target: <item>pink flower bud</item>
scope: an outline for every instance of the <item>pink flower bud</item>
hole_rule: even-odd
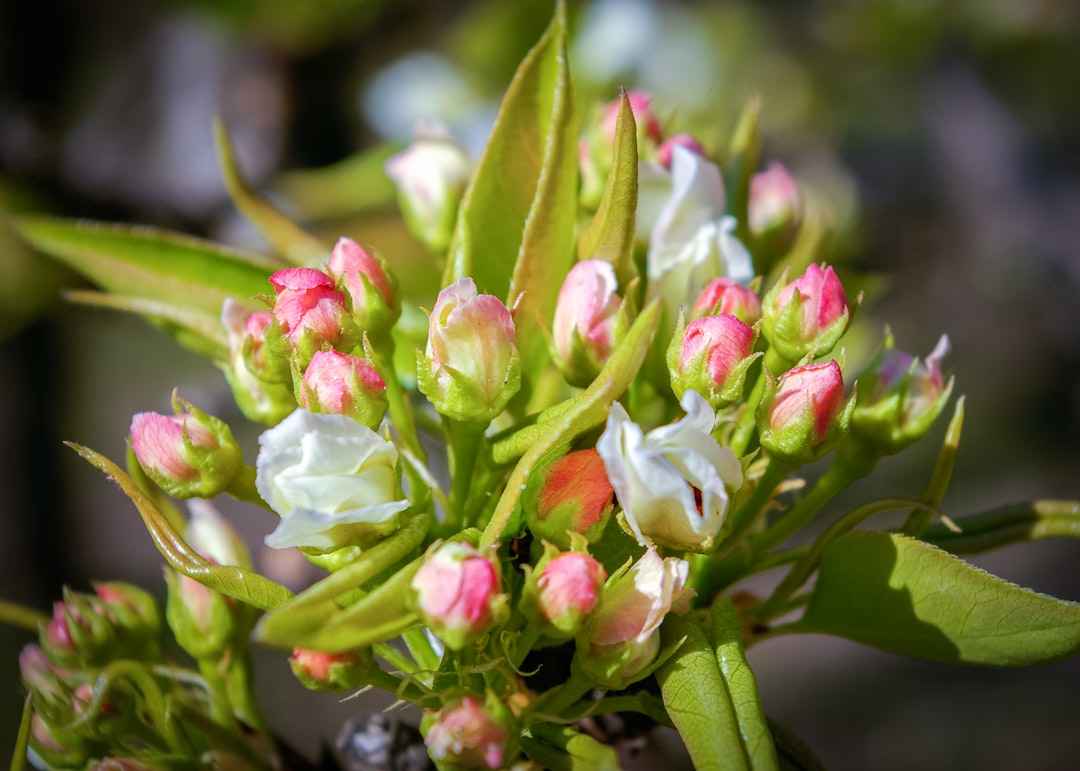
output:
[[[401,313],[395,283],[384,262],[349,238],[341,238],[334,247],[329,260],[327,270],[332,278],[343,284],[351,300],[353,317],[360,329],[372,334],[387,333]]]
[[[681,133],[672,136],[663,141],[658,148],[658,160],[664,167],[670,170],[672,166],[672,158],[675,147],[682,147],[704,158],[708,156],[704,146],[691,135],[686,133]]]
[[[495,564],[473,547],[459,542],[446,542],[430,554],[413,578],[411,586],[416,594],[416,604],[429,627],[451,649],[460,650],[486,633],[505,613],[507,598],[501,594],[501,582]]]
[[[766,170],[753,175],[750,183],[748,207],[748,226],[759,247],[778,253],[786,251],[791,245],[801,223],[803,212],[802,198],[797,184],[782,164],[772,162]]]
[[[209,498],[227,489],[242,465],[242,453],[229,428],[224,422],[193,407],[190,403],[174,398],[174,416],[150,412],[133,415],[131,426],[132,447],[141,467],[151,479],[170,495],[182,498],[200,497]]]
[[[41,705],[46,702],[54,702],[65,694],[65,686],[60,678],[65,674],[63,670],[53,666],[40,646],[31,644],[24,647],[19,656],[19,667],[21,679],[26,688],[33,693],[37,704]]]
[[[767,293],[763,301],[763,334],[780,355],[790,362],[799,361],[808,354],[821,356],[831,351],[846,330],[850,319],[848,300],[842,284],[831,267],[811,264],[802,276],[788,284],[777,284]]]
[[[891,336],[887,339],[885,347],[859,381],[858,400],[852,416],[852,430],[884,453],[897,452],[926,434],[946,404],[951,393],[953,380],[946,384],[941,369],[942,361],[949,351],[949,338],[943,335],[924,362],[901,350],[893,347]]]
[[[229,344],[229,362],[223,369],[238,405],[245,416],[256,422],[276,423],[292,412],[296,407],[287,348],[279,328],[275,330],[271,312],[248,313],[244,306],[228,297],[223,305],[221,320],[226,332]],[[281,344],[275,346],[268,343],[268,333]]]
[[[709,315],[732,315],[749,325],[753,325],[761,316],[761,301],[756,292],[727,277],[717,277],[708,284],[696,300],[691,314],[693,318]]]
[[[687,390],[698,391],[714,409],[732,404],[741,398],[747,370],[756,357],[752,358],[754,331],[733,315],[719,315],[700,318],[677,330],[668,353],[669,372],[674,392],[681,399]]]
[[[478,294],[472,278],[462,278],[440,292],[429,317],[429,333],[424,355],[418,357],[418,386],[440,413],[457,420],[485,422],[497,416],[520,387],[520,362],[515,343],[515,328],[509,311],[503,303],[492,295]]]
[[[366,685],[373,661],[370,651],[329,653],[296,647],[288,661],[296,677],[309,689],[334,692],[357,689]]]
[[[618,330],[621,300],[616,294],[617,283],[613,266],[604,260],[585,260],[575,264],[568,273],[559,294],[554,315],[553,335],[558,364],[573,385],[585,385],[595,377],[609,357],[615,344]]]
[[[558,630],[571,635],[577,631],[581,624],[597,605],[607,574],[602,565],[590,555],[582,552],[564,552],[550,560],[542,567],[537,583],[538,592],[537,599],[538,607],[544,619]]]
[[[839,365],[834,359],[827,362],[796,367],[782,374],[767,390],[759,416],[760,444],[772,454],[802,462],[815,459],[829,449],[833,438],[845,429],[854,405],[853,399],[845,405],[843,376]]]
[[[495,711],[473,696],[465,696],[459,702],[448,705],[437,713],[428,713],[422,724],[427,748],[431,757],[447,768],[483,768],[496,769],[505,767],[512,758],[508,749],[512,737],[509,729],[510,717],[505,709]]]
[[[361,357],[344,354],[334,350],[316,351],[303,375],[301,391],[301,406],[315,412],[345,415],[372,429],[379,425],[387,410],[386,384],[371,364]]]
[[[335,281],[325,273],[310,268],[293,268],[275,272],[269,279],[277,295],[271,312],[289,344],[298,350],[302,364],[307,362],[315,351],[340,344],[345,348],[352,348],[356,328],[349,315],[345,295],[335,288]]]
[[[640,132],[657,144],[661,141],[663,131],[659,121],[651,108],[651,98],[648,93],[638,90],[634,90],[626,92],[634,117]],[[614,140],[621,101],[617,99],[610,102],[604,107],[602,123],[603,134],[609,144]]]
[[[614,503],[614,492],[602,459],[594,447],[569,453],[538,472],[530,483],[523,498],[530,529],[535,536],[542,538],[563,549],[570,548],[570,533],[581,534],[590,543],[599,539],[609,519]]]

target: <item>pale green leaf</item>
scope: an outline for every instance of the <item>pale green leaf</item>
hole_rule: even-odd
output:
[[[265,610],[280,606],[293,595],[288,589],[253,571],[238,566],[218,565],[207,560],[185,542],[181,536],[121,468],[93,450],[73,443],[68,443],[78,454],[113,480],[136,506],[156,547],[169,564],[179,572],[221,593],[240,600],[254,607]]]
[[[41,216],[26,216],[15,220],[16,229],[36,248],[56,258],[110,293],[164,303],[218,318],[226,296],[249,302],[251,297],[269,292],[268,275],[284,266],[278,263],[188,236],[154,228],[71,220]]]
[[[250,186],[239,170],[225,124],[221,119],[215,119],[213,128],[215,144],[226,189],[237,208],[263,235],[276,251],[294,265],[311,266],[328,257],[330,250],[326,245],[299,227]]]
[[[1080,604],[1067,602],[1018,587],[969,564],[933,546],[898,534],[854,532],[834,540],[823,553],[818,580],[803,618],[791,627],[791,631],[833,634],[898,654],[936,661],[1001,666],[1025,666],[1052,662],[1080,652]]]
[[[568,726],[562,726],[550,723],[535,723],[525,730],[521,737],[522,750],[531,759],[551,771],[617,771],[620,767],[616,750]]]
[[[760,117],[761,103],[757,96],[747,102],[740,116],[728,149],[726,184],[728,196],[728,211],[738,221],[736,234],[742,243],[749,243],[748,208],[750,181],[757,168],[761,148]]]
[[[743,743],[735,707],[718,665],[716,656],[708,636],[691,613],[681,616],[669,614],[661,628],[663,645],[673,644],[683,639],[682,645],[655,673],[668,714],[683,740],[697,771],[737,771],[751,768],[751,760]]]
[[[614,138],[612,160],[601,202],[591,222],[578,239],[577,256],[578,260],[593,259],[605,260],[613,265],[620,286],[624,289],[638,274],[633,258],[638,190],[638,157],[636,124],[625,89],[622,94]]]
[[[373,208],[394,206],[396,190],[385,170],[386,161],[403,148],[400,143],[384,142],[323,168],[294,170],[285,173],[274,184],[288,199],[300,216],[308,220],[344,217]]]

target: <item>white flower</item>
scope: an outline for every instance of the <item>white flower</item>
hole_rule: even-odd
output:
[[[612,405],[605,430],[597,445],[629,529],[641,545],[653,543],[701,552],[711,549],[725,522],[729,500],[728,488],[734,490],[742,485],[741,466],[730,448],[720,446],[711,434],[715,418],[713,411],[697,392],[689,389],[680,402],[687,416],[675,423],[657,428],[645,435],[618,403]]]
[[[647,268],[651,296],[663,296],[671,311],[692,302],[707,282],[719,276],[726,276],[744,284],[754,277],[753,262],[748,251],[733,234],[736,219],[725,215],[725,196],[723,179],[718,167],[692,151],[677,146],[673,149],[670,193],[656,215],[650,234]]]
[[[264,540],[271,548],[303,547],[321,553],[390,533],[397,526],[397,514],[409,507],[409,502],[403,498],[398,481],[398,455],[393,445],[368,428],[343,415],[316,414],[299,408],[278,425],[260,435],[256,485],[259,494],[282,518],[279,527]]]

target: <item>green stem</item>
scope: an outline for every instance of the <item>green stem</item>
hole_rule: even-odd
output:
[[[626,695],[607,697],[589,703],[587,709],[580,715],[579,719],[588,716],[619,712],[634,712],[648,716],[658,724],[669,727],[673,727],[669,716],[660,699],[649,693],[643,691],[630,695]]]
[[[219,662],[200,659],[198,663],[200,672],[206,687],[211,705],[211,715],[215,722],[232,729],[236,730],[236,721],[231,709],[226,680],[218,669]]]
[[[442,529],[445,534],[452,534],[465,527],[465,509],[472,486],[474,470],[484,436],[486,425],[482,423],[462,421],[447,419],[447,431],[450,441],[451,456],[450,463],[451,482],[450,497],[450,510],[446,512],[446,517]]]
[[[271,510],[268,505],[259,494],[256,487],[256,479],[257,471],[255,467],[244,465],[230,483],[226,490],[230,495],[239,500],[256,504],[269,511]]]
[[[392,372],[386,377],[388,405],[391,421],[398,438],[411,454],[423,464],[427,464],[427,456],[421,444],[413,412],[406,393]],[[422,490],[427,489],[427,484],[421,475],[407,463],[404,469],[414,501],[419,500]]]
[[[570,677],[562,686],[558,686],[542,694],[533,704],[530,714],[538,718],[542,716],[549,717],[557,717],[588,693],[594,686],[590,680],[581,673],[572,668]]]
[[[737,457],[742,457],[750,447],[751,440],[757,428],[757,411],[765,392],[768,380],[770,376],[774,377],[790,368],[791,364],[772,348],[768,348],[762,360],[762,366],[757,379],[740,415],[730,441],[729,445]]]
[[[41,627],[49,623],[49,616],[30,608],[6,601],[0,600],[0,622],[22,628],[32,633],[38,633]]]
[[[725,540],[730,543],[735,541],[742,533],[765,514],[767,505],[772,498],[775,491],[786,478],[793,468],[792,464],[778,458],[774,457],[769,459],[768,464],[748,498],[740,504],[732,519],[732,527],[731,531]]]
[[[513,653],[509,656],[510,663],[515,671],[519,670],[524,660],[540,637],[540,631],[537,624],[529,622],[522,630],[516,641]]]
[[[393,693],[398,697],[414,703],[418,703],[428,698],[429,694],[410,681],[395,676],[376,666],[369,676],[369,684],[380,689]]]
[[[253,671],[250,651],[246,646],[241,648],[234,646],[229,650],[231,654],[224,676],[229,700],[234,714],[247,725],[255,729],[270,741],[273,735],[266,721],[253,690]]]
[[[401,636],[411,654],[421,669],[430,672],[438,671],[440,664],[440,657],[434,649],[422,628],[414,627],[404,632]]]
[[[376,643],[372,645],[373,652],[392,666],[396,668],[398,672],[412,676],[415,675],[418,669],[417,664],[407,655],[403,653],[393,646],[384,642],[382,643]]]

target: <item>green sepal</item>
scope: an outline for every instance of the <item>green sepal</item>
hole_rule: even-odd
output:
[[[577,240],[577,260],[599,259],[612,263],[619,286],[624,289],[639,275],[633,260],[638,192],[638,157],[636,124],[627,93],[623,88],[621,97],[612,150],[612,161],[599,207],[586,229]]]
[[[620,768],[618,755],[614,747],[602,743],[568,726],[562,726],[551,723],[537,722],[528,727],[521,735],[521,748],[525,755],[535,762],[552,771],[616,771]]]
[[[241,213],[269,242],[276,251],[292,264],[302,266],[311,266],[326,259],[330,250],[326,245],[300,228],[249,185],[239,169],[224,121],[217,117],[213,124],[214,141],[220,164],[223,181],[231,199]]]
[[[997,666],[1026,666],[1054,662],[1080,652],[1080,605],[1026,590],[971,565],[934,546],[897,534],[854,532],[834,540],[823,552],[818,579],[803,618],[792,626],[790,631],[833,634],[890,652],[935,661]]]
[[[260,609],[267,610],[281,605],[293,596],[288,589],[253,571],[239,566],[217,565],[205,559],[188,545],[168,520],[138,488],[121,468],[96,452],[78,444],[68,443],[78,454],[113,480],[130,499],[137,509],[157,549],[173,568],[211,588]]]

